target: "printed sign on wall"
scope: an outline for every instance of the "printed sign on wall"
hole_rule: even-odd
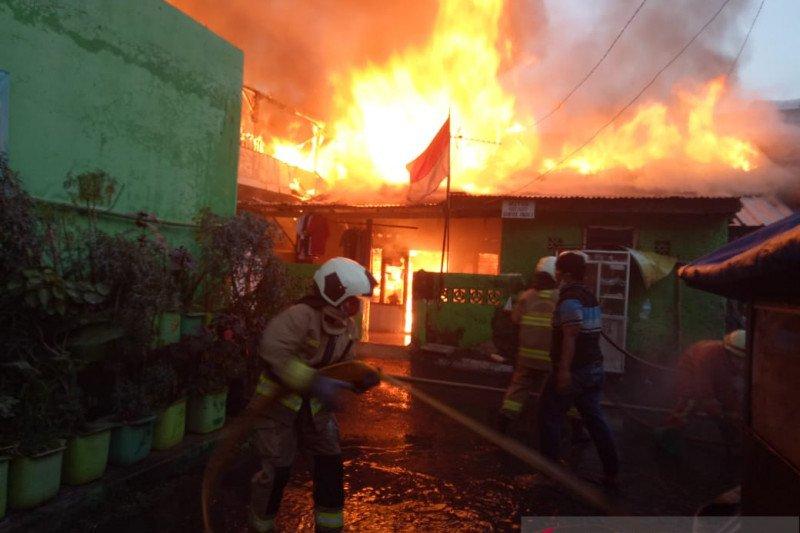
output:
[[[535,201],[528,201],[508,200],[503,202],[502,207],[502,218],[519,219],[533,219],[535,216]]]

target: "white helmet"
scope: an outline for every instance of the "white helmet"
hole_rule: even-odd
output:
[[[733,355],[740,357],[746,357],[746,332],[742,328],[731,332],[725,335],[723,343],[726,350]]]
[[[360,264],[350,259],[342,257],[335,257],[323,263],[314,275],[314,281],[322,297],[331,305],[338,306],[348,298],[356,296],[370,296],[377,283],[374,277]]]
[[[555,280],[555,274],[557,257],[553,256],[546,256],[539,259],[536,265],[535,271],[545,273],[550,275]]]

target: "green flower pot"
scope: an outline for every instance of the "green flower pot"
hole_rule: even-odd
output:
[[[194,396],[190,398],[187,409],[187,424],[188,430],[194,433],[205,434],[222,428],[225,422],[227,393],[227,388],[222,390],[200,396]]]
[[[160,450],[171,448],[181,442],[185,434],[186,420],[186,408],[187,400],[184,398],[175,402],[157,414],[153,435],[153,448]]]
[[[111,436],[111,427],[104,427],[82,435],[75,436],[68,440],[63,463],[62,477],[65,483],[71,485],[78,485],[85,484],[100,478],[105,471],[108,461]]]
[[[133,464],[148,456],[152,447],[155,416],[149,416],[139,420],[127,423],[112,430],[109,453],[109,462],[115,465],[125,466]]]
[[[157,337],[155,342],[157,346],[163,346],[175,343],[180,340],[181,332],[181,314],[174,312],[164,312],[157,316]]]
[[[0,520],[5,516],[7,505],[8,485],[9,457],[0,457]]]
[[[180,329],[180,333],[181,337],[197,335],[201,332],[205,321],[205,313],[186,313],[181,316]]]
[[[11,509],[27,509],[35,507],[51,498],[57,494],[60,486],[63,457],[65,447],[62,445],[57,448],[32,456],[21,456],[13,458],[10,463],[8,490],[8,504]]]

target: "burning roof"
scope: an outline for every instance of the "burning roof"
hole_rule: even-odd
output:
[[[499,217],[504,201],[533,201],[538,212],[607,213],[697,214],[722,214],[732,216],[741,209],[740,198],[733,196],[707,197],[703,196],[641,196],[637,197],[615,196],[601,196],[473,195],[462,193],[454,193],[451,198],[451,214],[456,217]],[[273,197],[269,199],[260,198],[251,194],[242,194],[239,201],[239,208],[271,216],[295,216],[300,213],[309,212],[345,215],[354,215],[362,217],[415,218],[442,217],[442,202],[417,205],[410,205],[394,203],[352,204],[338,202],[290,201]]]
[[[743,96],[727,73],[731,63],[724,44],[728,38],[739,41],[737,19],[746,6],[727,6],[725,14],[657,84],[633,107],[584,147],[585,142],[688,37],[713,10],[706,3],[684,0],[646,7],[594,77],[544,124],[540,119],[593,62],[624,19],[617,8],[601,14],[592,34],[555,23],[542,3],[519,0],[414,0],[386,14],[369,2],[333,0],[321,8],[308,1],[291,2],[291,12],[281,3],[267,3],[256,14],[241,0],[228,2],[228,13],[201,0],[171,0],[213,26],[245,50],[246,80],[265,95],[263,106],[244,105],[242,140],[251,148],[312,176],[314,183],[293,183],[296,196],[352,203],[403,203],[408,177],[405,165],[421,152],[449,114],[452,118],[452,184],[455,191],[477,194],[593,195],[606,196],[736,195],[771,192],[794,178],[776,167],[760,152],[760,138],[781,120],[776,109]]]

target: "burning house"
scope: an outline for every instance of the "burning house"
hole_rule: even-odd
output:
[[[677,281],[672,268],[726,242],[728,222],[741,206],[738,198],[651,197],[647,198],[601,197],[515,197],[457,194],[451,198],[450,243],[444,247],[445,288],[432,295],[423,272],[439,272],[442,262],[444,220],[441,203],[418,206],[268,202],[244,191],[240,196],[240,208],[274,219],[283,229],[283,254],[288,261],[297,261],[297,244],[306,233],[301,221],[311,217],[320,228],[311,237],[318,248],[306,249],[308,261],[320,262],[337,255],[347,255],[369,266],[380,285],[369,306],[365,335],[375,343],[389,339],[450,344],[463,347],[477,347],[491,339],[491,321],[494,310],[525,283],[539,257],[574,248],[587,250],[592,260],[591,283],[597,288],[603,308],[606,332],[629,349],[648,358],[667,358],[697,339],[719,337],[723,331],[725,311],[724,300],[683,287]],[[625,362],[609,357],[609,367],[621,372]]]
[[[381,282],[365,319],[365,333],[371,341],[434,342],[477,348],[489,340],[493,310],[525,283],[538,258],[571,247],[590,251],[595,287],[603,302],[607,333],[635,353],[655,360],[668,358],[698,338],[719,338],[724,329],[725,300],[680,286],[674,268],[728,241],[728,225],[740,208],[740,197],[784,190],[796,180],[762,151],[786,127],[777,108],[742,95],[730,74],[730,52],[717,44],[739,31],[734,25],[712,25],[714,39],[698,40],[688,49],[679,69],[658,73],[632,101],[629,93],[650,78],[629,68],[603,72],[571,90],[574,73],[595,61],[597,47],[610,41],[617,24],[599,13],[595,34],[570,41],[542,3],[512,0],[413,2],[396,5],[359,3],[357,18],[346,1],[319,6],[298,2],[289,11],[277,4],[255,12],[244,2],[232,2],[225,12],[199,0],[171,0],[176,5],[245,50],[246,70],[242,97],[238,207],[273,220],[281,228],[280,250],[288,264],[314,264],[336,255],[350,256],[368,267]],[[663,49],[690,40],[696,19],[708,16],[708,7],[686,1],[682,9],[649,5],[607,57],[610,65],[644,65],[667,56]],[[418,203],[408,203],[408,164],[422,152],[447,118],[450,129],[448,152],[448,203],[441,189]],[[445,287],[432,292],[425,273],[444,271]],[[312,27],[284,23],[291,18],[328,21]],[[644,37],[668,26],[670,30],[658,44]],[[744,15],[743,5],[725,12],[731,19]],[[609,358],[612,369],[623,369],[622,356]],[[675,23],[683,11],[687,13],[686,25]]]

